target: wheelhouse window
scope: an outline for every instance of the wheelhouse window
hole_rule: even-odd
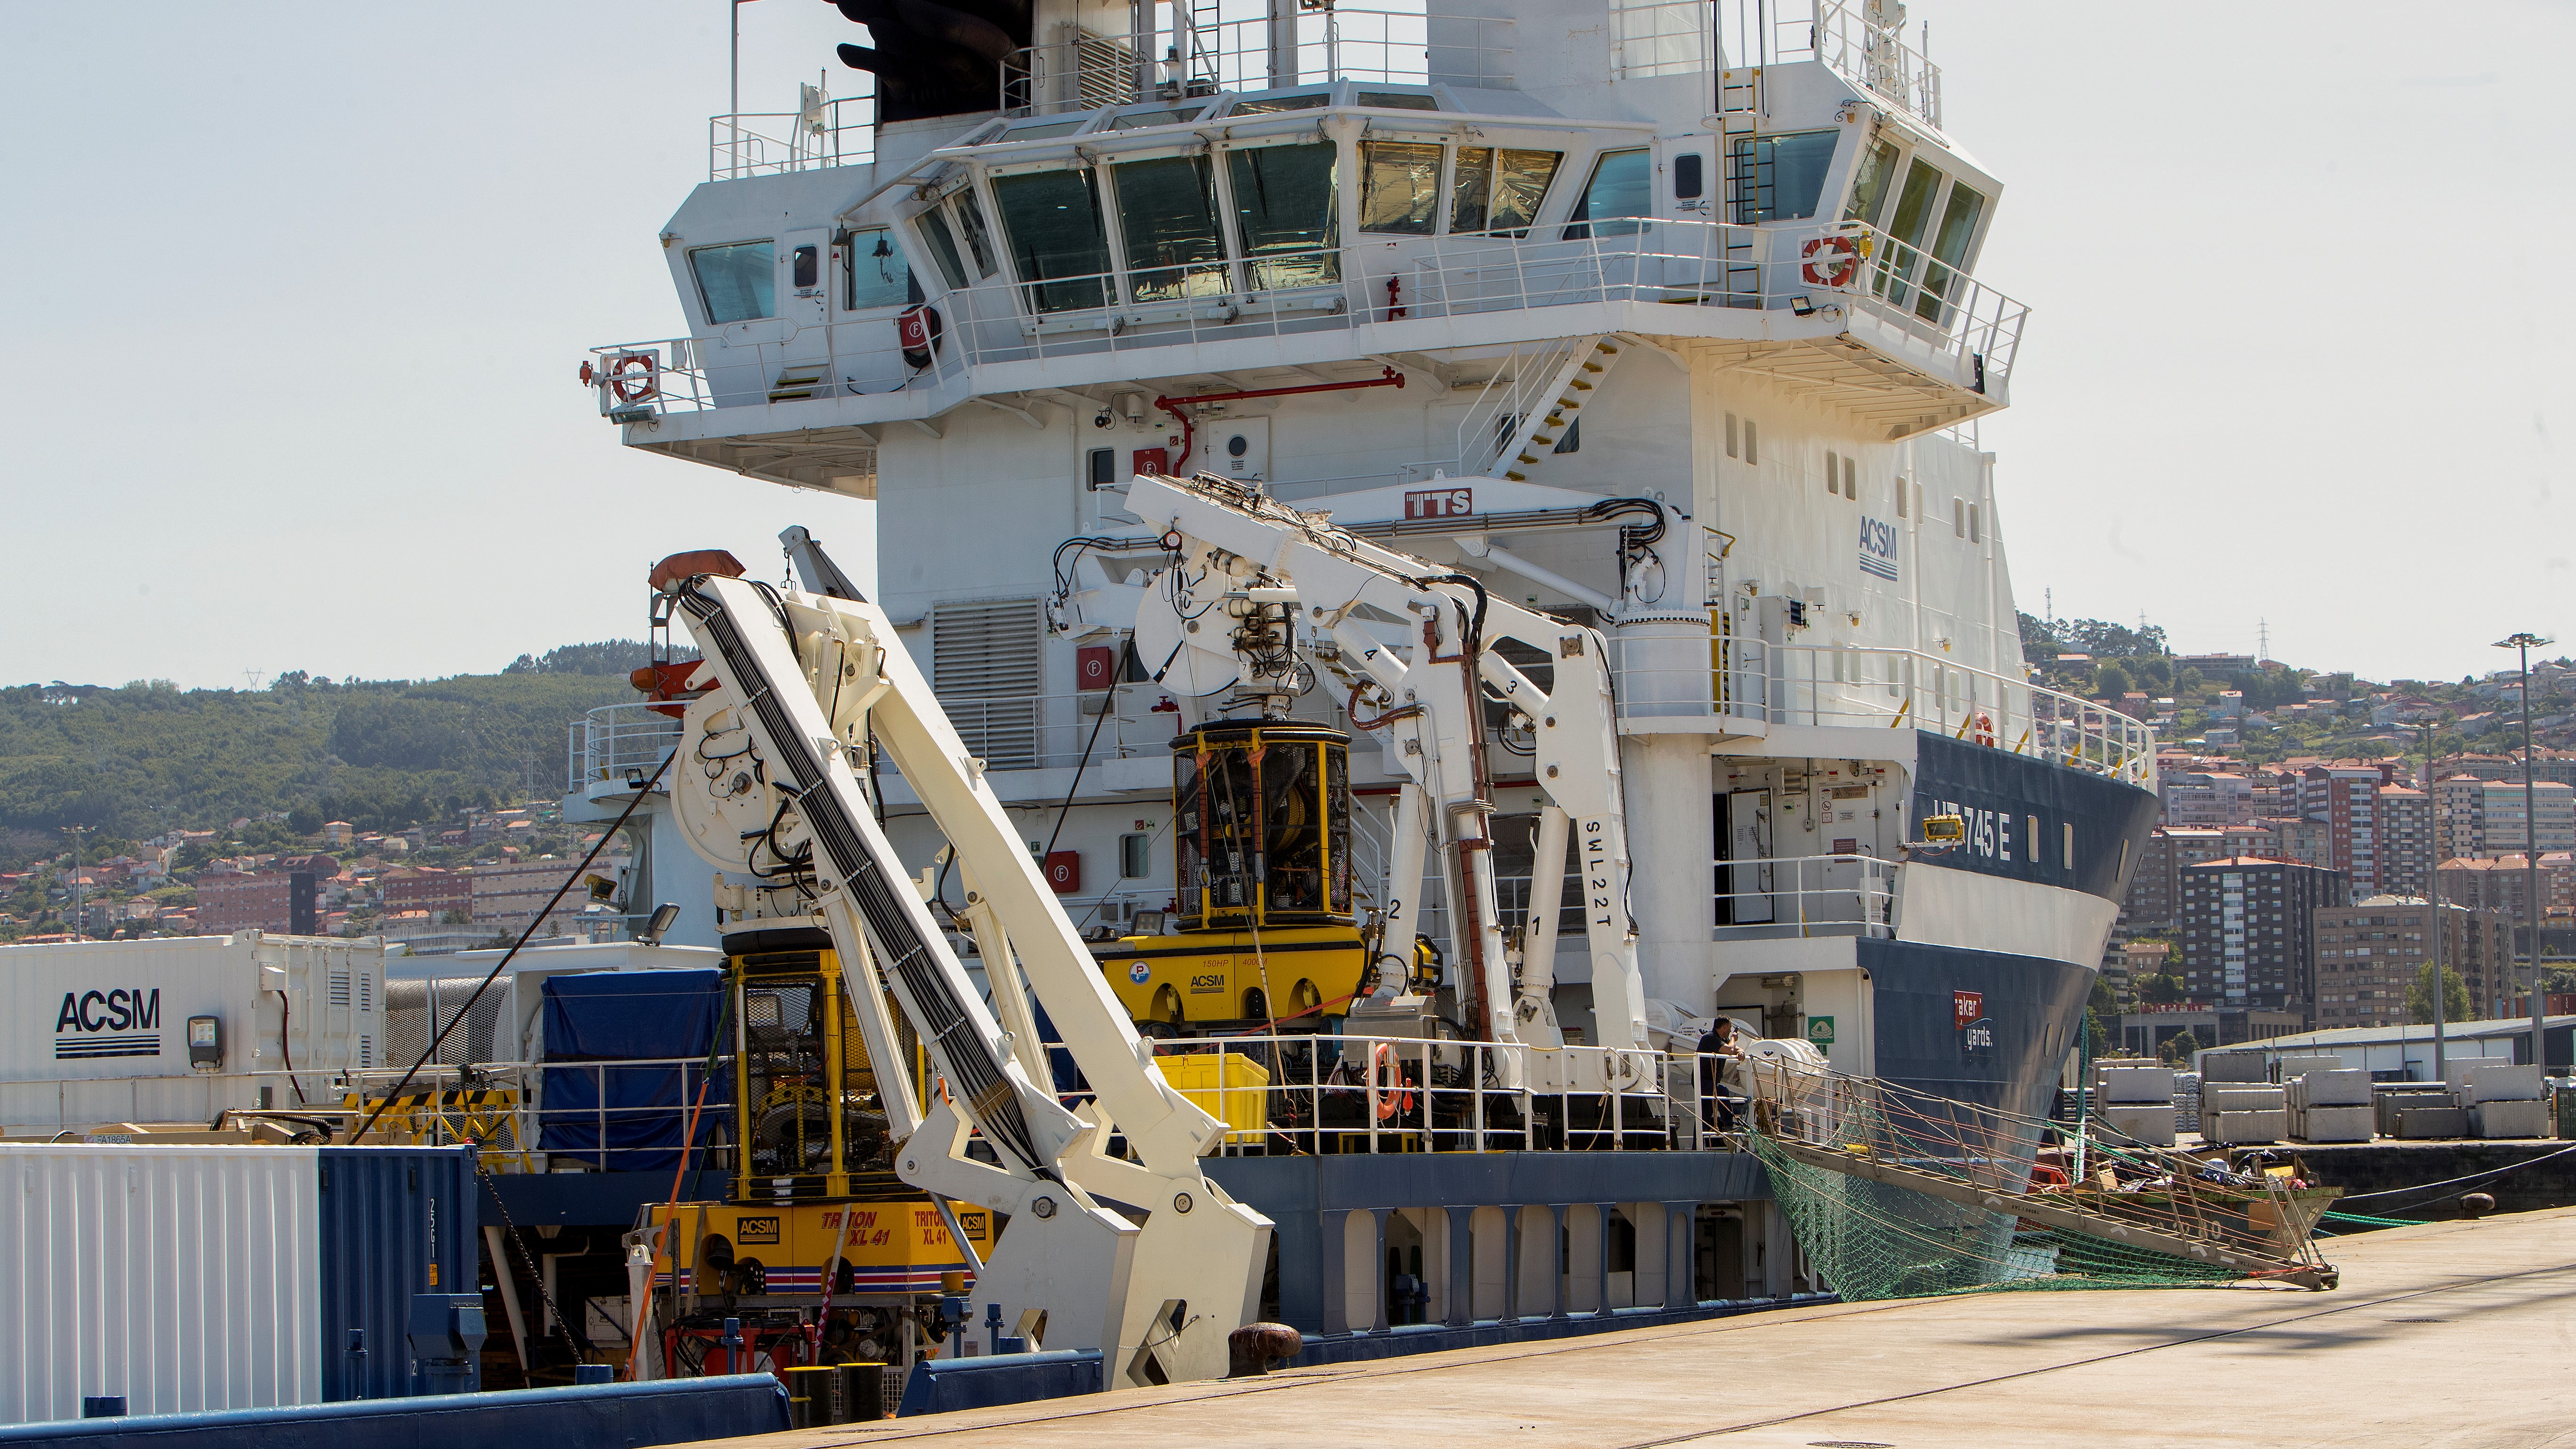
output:
[[[1318,108],[1327,104],[1330,96],[1322,91],[1299,94],[1251,98],[1236,101],[1226,114],[1236,117]]]
[[[1327,142],[1232,150],[1227,156],[1237,231],[1253,290],[1271,290],[1333,284],[1339,280],[1335,169],[1337,147]]]
[[[854,311],[905,305],[910,299],[911,287],[909,269],[886,227],[853,230],[842,242],[844,310]]]
[[[1439,109],[1438,101],[1432,95],[1401,92],[1375,91],[1359,91],[1354,93],[1353,102],[1359,107],[1435,111]]]
[[[956,241],[942,210],[934,209],[923,213],[918,219],[917,227],[937,267],[952,290],[965,288],[967,277]]]
[[[996,255],[989,228],[976,193],[971,187],[957,193],[953,205],[979,277],[992,277],[997,270]]]
[[[1537,150],[1461,147],[1457,154],[1452,188],[1450,229],[1452,233],[1489,233],[1525,237],[1561,162],[1563,153]]]
[[[1105,279],[1111,268],[1108,241],[1093,174],[1086,168],[1035,172],[996,178],[992,184],[1020,281],[1025,285],[1031,310],[1040,313],[1099,308],[1109,301]]]
[[[1178,156],[1122,163],[1114,171],[1120,218],[1129,268],[1131,299],[1138,302],[1172,301],[1187,297],[1223,295],[1233,290],[1220,227],[1214,168],[1207,156]]]
[[[1360,231],[1384,233],[1429,234],[1436,228],[1443,148],[1437,144],[1382,141],[1368,141],[1361,144]]]
[[[1885,229],[1897,244],[1891,255],[1879,261],[1873,289],[1898,306],[1910,305],[1915,293],[1909,284],[1921,273],[1921,247],[1943,179],[1942,172],[1918,158],[1910,166]]]
[[[1607,152],[1599,158],[1583,194],[1578,201],[1563,236],[1568,240],[1635,234],[1642,229],[1636,218],[1649,217],[1652,211],[1650,153],[1644,149]]]
[[[1867,147],[1862,154],[1844,219],[1877,226],[1885,201],[1888,187],[1897,170],[1898,148],[1892,141],[1880,140]]]
[[[1840,132],[1829,130],[1743,138],[1735,142],[1734,221],[1743,224],[1813,217]]]
[[[1917,315],[1937,322],[1943,303],[1954,299],[1954,277],[1965,267],[1968,249],[1977,231],[1986,202],[1986,197],[1964,184],[1953,181],[1932,246],[1932,264],[1927,271],[1922,293],[1916,302]]]
[[[763,240],[698,248],[690,252],[690,261],[709,321],[714,326],[774,316],[775,259],[773,241]]]

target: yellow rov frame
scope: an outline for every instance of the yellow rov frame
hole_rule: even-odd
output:
[[[1132,1019],[1148,1029],[1183,1030],[1220,1023],[1296,1020],[1301,1030],[1321,1027],[1321,1016],[1343,1014],[1368,977],[1369,954],[1353,908],[1347,733],[1320,725],[1293,721],[1217,721],[1176,736],[1174,808],[1180,930],[1176,936],[1127,936],[1101,958],[1108,984]]]
[[[917,1194],[886,1200],[771,1204],[659,1203],[651,1207],[650,1228],[677,1227],[658,1259],[655,1288],[681,1287],[697,1296],[819,1295],[828,1290],[836,1297],[941,1292],[943,1276],[973,1271],[934,1202]],[[951,1208],[979,1263],[991,1255],[995,1239],[991,1213],[979,1205],[952,1201]]]

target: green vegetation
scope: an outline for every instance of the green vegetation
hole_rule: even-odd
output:
[[[2434,966],[2428,962],[2421,968],[2416,979],[2407,988],[2405,1002],[2408,1022],[2427,1025],[2434,1021],[2432,987]],[[2442,969],[2444,1020],[2455,1022],[2473,1019],[2474,1011],[2466,984],[2458,973],[2446,967]]]
[[[181,690],[167,681],[136,682],[114,689],[79,686],[0,686],[0,867],[59,853],[66,825],[91,831],[84,858],[103,859],[131,842],[177,828],[220,828],[247,817],[223,851],[293,849],[325,820],[344,820],[371,831],[446,819],[460,809],[555,796],[561,787],[567,726],[587,710],[636,698],[624,676],[647,658],[644,644],[613,640],[523,656],[501,673],[422,681],[334,681],[291,671],[262,690]]]

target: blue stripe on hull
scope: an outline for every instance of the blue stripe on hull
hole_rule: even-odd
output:
[[[2139,859],[2160,807],[2153,791],[2029,756],[1928,731],[1918,731],[1913,807],[1917,817],[1958,813],[1966,819],[1970,839],[1956,848],[1917,855],[1915,863],[1995,875],[2120,899]]]
[[[2047,1115],[2066,1053],[2073,1045],[2095,974],[2089,967],[2038,957],[1872,938],[1857,940],[1857,963],[1871,974],[1876,1075],[1897,1085],[2038,1118]],[[1977,993],[1992,1040],[1989,1046],[1960,1026],[1956,1011],[1959,991]]]

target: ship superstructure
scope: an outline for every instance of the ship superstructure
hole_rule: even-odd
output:
[[[1134,634],[1135,599],[1167,564],[1163,539],[1125,506],[1133,478],[1214,474],[1609,640],[1630,868],[1623,886],[1655,1046],[1687,1051],[1709,1017],[1814,1044],[1834,1069],[2023,1113],[2044,1113],[2155,802],[2149,731],[2026,678],[1983,415],[2009,404],[2026,310],[1975,270],[2003,190],[1944,126],[1941,74],[1908,39],[1900,4],[1445,0],[1428,16],[1279,4],[1259,15],[1039,0],[997,71],[989,109],[949,115],[911,91],[897,120],[817,97],[797,116],[717,118],[712,171],[661,232],[686,335],[598,348],[583,372],[627,446],[877,505],[880,600],[1079,925],[1102,940],[1171,929],[1180,906],[1172,740],[1239,702]],[[1573,864],[1560,930],[1526,920],[1542,795],[1505,728],[1494,737],[1493,878],[1516,948],[1552,952],[1555,1018],[1568,1045],[1629,1039],[1599,1017]],[[1295,683],[1294,717],[1348,733],[1358,904],[1454,943],[1441,880],[1390,881],[1400,767],[1356,700],[1320,678]],[[575,763],[595,809],[632,794],[620,761],[659,738],[602,718]],[[939,841],[894,773],[878,781],[890,839],[935,877]],[[1248,1020],[1313,997],[1274,982]]]
[[[2054,1066],[2151,806],[2147,731],[2025,682],[1989,454],[1975,447],[1974,419],[2007,404],[2026,312],[1974,272],[2003,189],[1944,129],[1940,75],[1906,39],[1901,6],[1822,3],[1788,20],[1758,6],[1511,4],[1411,18],[1331,11],[1141,33],[1125,7],[1038,6],[1030,48],[1003,65],[1000,111],[881,125],[870,161],[835,165],[809,114],[803,154],[757,151],[743,118],[718,121],[717,169],[662,234],[690,335],[599,350],[600,398],[631,446],[878,502],[881,587],[964,729],[1098,928],[1126,931],[1173,900],[1167,740],[1213,703],[1138,678],[1123,637],[1087,599],[1145,569],[1155,541],[1122,535],[1124,481],[1137,472],[1216,472],[1615,634],[1635,874],[1630,890],[1650,994],[1697,1015],[1759,1007],[1764,1030],[1819,1039],[1839,1069],[1889,1070],[1871,1005],[1919,974],[1947,1014],[2001,1044],[1990,1070],[2033,1083]],[[1660,537],[1636,545],[1636,517],[1586,516],[1613,497],[1662,504]],[[1925,813],[1964,815],[1964,844],[1917,850]],[[1572,946],[1557,975],[1579,1039],[1587,974]],[[1622,593],[1622,543],[1651,552],[1648,591]],[[2041,964],[1937,966],[1958,951]]]

